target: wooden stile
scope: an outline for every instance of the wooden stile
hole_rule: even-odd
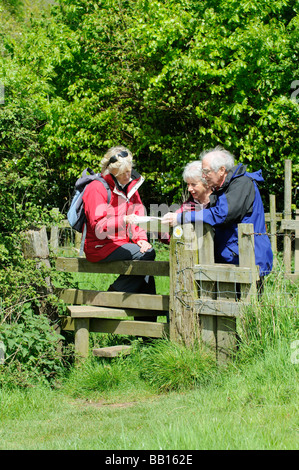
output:
[[[119,261],[108,263],[91,263],[83,258],[56,258],[56,269],[67,272],[110,273],[130,275],[170,276],[170,295],[154,295],[119,292],[105,292],[83,289],[56,289],[61,299],[66,302],[70,315],[61,318],[61,329],[74,331],[75,351],[78,357],[86,358],[89,353],[89,332],[95,332],[157,338],[169,338],[173,341],[182,342],[189,348],[201,343],[205,344],[215,356],[219,364],[228,360],[236,344],[236,318],[240,316],[243,303],[250,302],[252,295],[256,295],[256,282],[259,278],[254,256],[254,237],[252,225],[239,225],[240,266],[214,263],[213,228],[206,224],[186,224],[176,230],[171,238],[169,262],[149,261]],[[45,232],[38,233],[29,233],[25,256],[48,260],[48,255],[43,249],[41,239]],[[96,354],[114,358],[123,346],[119,346],[112,352],[101,352],[97,350]],[[157,316],[168,316],[167,324],[150,320]],[[137,320],[142,316],[142,321]],[[29,246],[35,245],[34,249]]]

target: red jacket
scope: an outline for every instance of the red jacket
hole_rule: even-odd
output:
[[[147,235],[145,231],[136,225],[126,225],[124,222],[124,216],[134,213],[141,216],[145,213],[144,207],[139,196],[138,189],[144,181],[143,177],[133,170],[132,173],[132,181],[128,184],[126,192],[117,184],[111,174],[104,176],[110,187],[111,191],[111,199],[109,205],[107,203],[107,190],[100,181],[95,180],[88,185],[84,193],[83,198],[84,209],[87,220],[87,232],[84,246],[84,250],[87,260],[93,262],[97,262],[104,259],[116,249],[120,246],[129,242],[137,243],[140,240],[147,240]]]

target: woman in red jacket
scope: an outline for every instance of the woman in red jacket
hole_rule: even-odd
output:
[[[133,223],[135,216],[143,216],[145,212],[138,190],[144,180],[142,176],[132,169],[133,163],[132,153],[127,148],[120,146],[109,149],[102,160],[102,174],[109,185],[111,190],[111,199],[109,205],[107,201],[107,190],[101,182],[96,180],[90,183],[86,189],[83,196],[84,209],[87,220],[87,230],[84,249],[87,260],[93,262],[123,260],[155,260],[155,252],[148,241],[146,232]],[[155,286],[154,279],[150,276],[136,276],[120,275],[108,289],[114,291],[149,293],[155,294]]]

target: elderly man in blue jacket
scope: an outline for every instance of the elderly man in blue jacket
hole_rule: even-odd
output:
[[[235,165],[233,156],[227,151],[220,147],[203,153],[201,157],[203,175],[213,191],[210,197],[210,207],[202,210],[177,214],[169,213],[164,216],[163,222],[168,223],[173,226],[184,223],[197,222],[201,221],[209,224],[215,228],[215,262],[234,264],[239,264],[238,233],[238,223],[253,223],[255,235],[255,253],[256,263],[260,269],[260,278],[271,272],[273,263],[273,255],[269,238],[266,233],[264,209],[261,197],[258,188],[258,184],[264,181],[260,170],[253,173],[246,172],[246,167],[242,164]]]

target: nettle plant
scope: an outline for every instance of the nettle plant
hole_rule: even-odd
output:
[[[11,383],[20,386],[27,386],[38,382],[51,383],[63,374],[64,368],[64,364],[61,355],[57,354],[57,348],[58,342],[61,337],[55,333],[54,329],[50,325],[46,316],[42,315],[37,315],[31,303],[29,301],[20,308],[16,308],[14,314],[20,314],[19,321],[7,322],[2,323],[0,327],[0,340],[2,340],[5,346],[5,360],[1,377],[0,382]]]

